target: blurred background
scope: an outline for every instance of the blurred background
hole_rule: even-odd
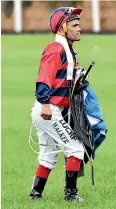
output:
[[[25,32],[49,32],[49,17],[51,13],[54,9],[63,6],[67,6],[80,7],[84,10],[81,16],[81,25],[82,31],[93,32],[112,32],[116,31],[116,1],[107,1],[109,0],[103,1],[99,0],[79,1],[26,1],[17,0],[13,1],[2,1],[1,4],[2,8],[1,17],[1,22],[2,32]]]

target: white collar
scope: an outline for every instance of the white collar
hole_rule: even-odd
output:
[[[55,41],[59,43],[64,47],[66,54],[68,63],[67,70],[67,80],[72,80],[73,76],[74,63],[71,51],[70,50],[68,43],[66,38],[58,34],[56,34]]]

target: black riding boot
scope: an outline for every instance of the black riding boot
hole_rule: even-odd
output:
[[[64,190],[65,197],[64,198],[65,200],[70,201],[84,202],[84,200],[80,197],[77,195],[77,191],[78,191],[76,186],[77,182],[77,178],[78,172],[76,171],[66,171],[66,184]]]
[[[45,185],[47,181],[47,179],[37,176],[34,176],[33,184],[31,190],[30,189],[30,194],[29,194],[31,199],[38,199],[36,198],[41,199],[42,197],[42,193],[44,189]]]

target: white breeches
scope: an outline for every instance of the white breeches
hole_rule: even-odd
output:
[[[61,148],[65,153],[67,157],[72,156],[73,156],[82,160],[83,160],[84,156],[84,149],[81,143],[75,135],[74,132],[69,125],[65,121],[61,113],[63,109],[64,108],[60,107],[50,104],[50,106],[52,113],[52,119],[50,120],[45,120],[40,116],[42,105],[37,101],[36,101],[32,108],[32,110],[31,115],[33,124],[36,126],[39,143],[40,148],[40,152],[38,157],[39,159],[40,164],[51,169],[54,167],[57,161],[57,152],[56,153],[52,153],[53,151],[57,151],[60,146]],[[51,154],[46,154],[49,153]]]

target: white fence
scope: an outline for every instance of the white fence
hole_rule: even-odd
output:
[[[22,30],[22,1],[20,0],[14,0],[14,30],[16,33],[20,33]],[[92,31],[95,32],[100,32],[100,22],[99,7],[99,0],[91,0],[92,20]]]

